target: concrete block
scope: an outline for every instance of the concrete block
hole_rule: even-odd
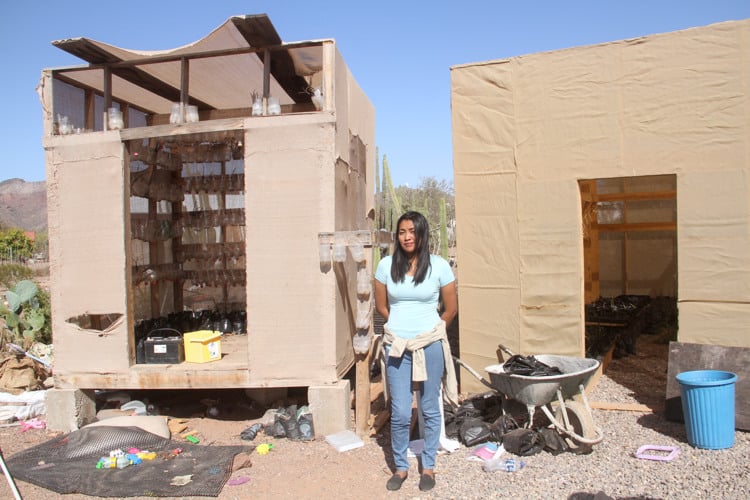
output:
[[[45,397],[46,415],[46,429],[53,431],[72,432],[96,420],[96,413],[95,392],[91,390],[69,389],[54,389],[48,389]]]
[[[308,387],[308,402],[313,415],[313,421],[316,437],[324,436],[345,430],[350,430],[351,424],[351,408],[350,381],[343,379],[332,385],[312,386]]]

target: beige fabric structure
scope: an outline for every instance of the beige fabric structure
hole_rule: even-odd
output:
[[[581,197],[578,180],[676,174],[677,208],[677,290],[680,341],[731,346],[750,346],[746,325],[750,320],[750,192],[750,19],[627,40],[451,67],[451,84],[461,326],[460,358],[478,369],[495,362],[498,342],[524,354],[584,355],[584,293]],[[482,385],[465,377],[463,389],[482,390]]]
[[[202,40],[172,51],[134,52],[83,38],[59,41],[54,44],[89,61],[87,66],[43,70],[39,88],[44,114],[48,190],[52,323],[55,339],[55,383],[58,388],[284,388],[334,384],[355,364],[351,339],[355,331],[357,266],[349,255],[344,264],[322,266],[319,255],[321,234],[372,232],[374,163],[374,108],[349,71],[333,40],[283,44],[265,15],[233,17]],[[201,249],[184,234],[165,241],[141,242],[132,237],[141,214],[136,212],[134,190],[131,169],[159,144],[159,172],[176,175],[173,186],[185,189],[187,171],[204,168],[176,154],[192,154],[209,144],[233,156],[220,164],[241,164],[244,185],[226,199],[241,199],[242,223],[232,222],[232,238],[241,233],[242,293],[247,313],[249,334],[222,338],[223,360],[209,363],[136,364],[135,325],[149,310],[155,317],[188,308],[188,266],[181,264],[176,250],[193,244],[200,259]],[[148,209],[155,222],[175,223],[198,197],[215,201],[218,196],[192,193],[163,213],[164,200],[148,200]],[[251,92],[280,98],[281,115],[251,116]],[[200,122],[170,124],[170,110],[175,101],[198,106]],[[125,128],[106,131],[105,112],[110,103],[125,111]],[[140,271],[145,257],[159,274],[164,268],[170,277],[144,285]],[[321,88],[326,103],[318,111],[311,103],[310,87]],[[59,116],[66,115],[79,133],[59,135]],[[218,248],[215,241],[203,241],[203,251]],[[137,299],[143,291],[151,294],[144,307]],[[214,212],[237,210],[227,204]]]

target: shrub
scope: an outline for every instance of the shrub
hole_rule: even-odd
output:
[[[34,275],[34,271],[28,267],[20,264],[0,264],[0,285],[6,288],[11,288],[20,281],[31,279]]]

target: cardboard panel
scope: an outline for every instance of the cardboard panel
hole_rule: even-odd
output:
[[[750,321],[750,304],[744,303],[733,303],[690,301],[678,299],[679,315],[679,340],[685,342],[731,346],[748,346],[747,326]]]
[[[580,351],[583,332],[583,281],[581,211],[577,180],[672,174],[678,175],[677,250],[681,340],[709,337],[724,344],[750,346],[750,340],[740,329],[748,320],[742,304],[748,304],[750,263],[748,249],[748,171],[750,167],[750,77],[750,19],[629,40],[454,67],[451,72],[457,211],[460,238],[458,266],[472,278],[480,274],[473,261],[502,263],[502,257],[475,259],[491,250],[504,254],[500,232],[480,236],[476,210],[461,210],[461,204],[492,207],[497,194],[490,178],[509,171],[517,172],[517,211],[520,265],[521,336],[532,351],[537,345],[567,353]],[[713,315],[713,303],[737,304],[720,308],[729,313],[723,335],[706,323]],[[462,341],[465,324],[475,325],[463,312],[467,306],[465,294],[462,298]],[[557,324],[549,311],[563,311]],[[634,251],[649,247],[641,242]]]
[[[482,372],[485,366],[497,363],[497,346],[501,343],[514,350],[518,348],[519,342],[519,292],[517,288],[508,287],[504,288],[499,287],[489,288],[466,285],[459,278],[460,353],[452,353],[477,371]],[[489,390],[474,377],[461,368],[461,392],[482,392]]]
[[[525,179],[544,180],[597,177],[588,174],[593,170],[601,169],[604,165],[611,170],[611,175],[624,175],[618,113],[622,106],[619,99],[622,69],[619,63],[619,50],[611,44],[575,50],[565,50],[531,55],[512,59],[513,77],[516,155],[519,175]]]
[[[698,172],[685,173],[678,177],[678,215],[679,219],[678,234],[679,251],[678,266],[680,275],[679,284],[679,296],[681,300],[717,300],[750,301],[750,253],[747,249],[750,245],[750,207],[747,202],[750,191],[748,187],[749,178],[747,170],[728,171]]]
[[[457,239],[472,241],[471,245],[458,247],[458,259],[461,263],[461,285],[465,283],[475,285],[488,286],[503,285],[518,286],[518,256],[519,248],[515,193],[515,175],[505,175],[481,176],[465,176],[456,185],[462,196],[457,201],[457,209],[465,223],[457,227]]]
[[[706,171],[733,168],[737,163],[738,155],[745,155],[747,142],[748,49],[749,22],[724,23],[642,38],[635,43],[619,42],[624,75],[618,90],[621,100],[622,144],[626,167],[637,175],[659,171],[669,173],[696,170]]]
[[[102,372],[124,369],[129,366],[127,325],[126,321],[104,336],[84,331],[69,319],[86,314],[127,314],[127,301],[125,231],[125,211],[123,167],[123,147],[117,132],[60,137],[48,150],[48,159],[55,168],[54,176],[48,177],[48,203],[50,207],[49,234],[52,265],[50,271],[54,309],[53,322],[56,355],[55,372],[60,373],[75,370]]]
[[[454,168],[457,183],[459,176],[515,171],[515,151],[513,98],[510,65],[500,64],[467,66],[453,69],[451,79],[453,92],[451,97],[454,146]]]
[[[256,381],[273,386],[306,385],[310,383],[326,383],[336,380],[334,352],[335,336],[331,335],[334,322],[331,300],[335,293],[333,273],[324,274],[320,271],[318,236],[322,226],[329,225],[333,214],[333,199],[322,199],[323,186],[333,182],[333,122],[321,124],[284,124],[283,132],[277,127],[255,128],[247,133],[245,145],[247,273],[247,308],[251,375]]]

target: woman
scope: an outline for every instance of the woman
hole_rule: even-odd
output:
[[[449,264],[441,257],[429,254],[429,227],[424,215],[410,210],[399,218],[397,226],[397,243],[393,255],[381,259],[375,274],[375,295],[376,309],[385,319],[383,343],[387,360],[386,367],[387,388],[391,402],[391,441],[396,471],[386,484],[388,490],[398,490],[407,477],[409,466],[407,458],[412,411],[413,385],[416,381],[424,425],[424,449],[421,455],[422,472],[419,483],[420,490],[427,491],[435,486],[434,469],[442,426],[441,397],[441,383],[446,376],[445,390],[449,400],[456,405],[455,374],[446,332],[446,328],[457,314],[457,296],[454,276]],[[444,305],[442,315],[437,311],[440,297]]]

